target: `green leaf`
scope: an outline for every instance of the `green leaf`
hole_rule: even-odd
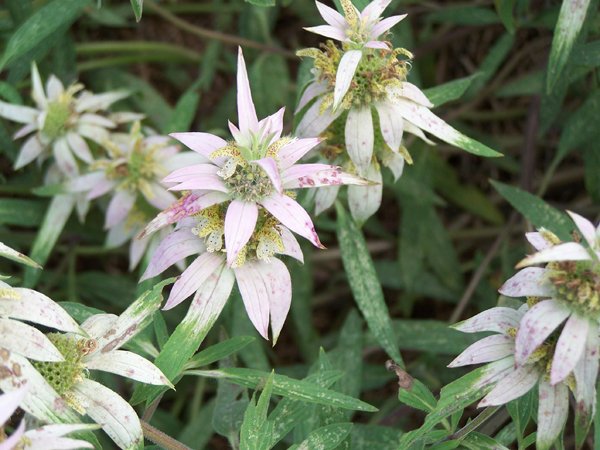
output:
[[[535,396],[535,390],[531,390],[531,391],[519,398],[510,402],[506,406],[508,411],[516,427],[516,430],[519,442],[523,439],[527,427],[535,409],[535,406],[537,402]]]
[[[466,91],[470,87],[474,80],[478,78],[482,73],[477,72],[467,77],[461,78],[424,90],[424,92],[428,99],[437,107],[448,102],[459,99]]]
[[[378,409],[369,404],[338,392],[323,388],[316,384],[302,380],[298,380],[279,374],[275,374],[273,382],[273,393],[282,396],[297,400],[329,406],[353,410],[373,412]],[[257,370],[245,368],[223,368],[225,369],[204,371],[196,370],[191,370],[186,372],[187,375],[194,375],[219,379],[225,379],[233,383],[252,388],[263,385],[269,377],[269,373]],[[332,375],[337,376],[337,371],[333,371]]]
[[[497,12],[505,27],[510,34],[514,34],[516,28],[514,16],[513,11],[516,1],[517,0],[496,0],[494,1]]]
[[[269,53],[262,53],[250,67],[249,76],[253,92],[254,101],[259,117],[264,117],[271,114],[283,105],[287,105],[289,96],[289,87],[291,83],[288,67],[284,58],[280,55]]]
[[[263,7],[272,7],[276,4],[275,0],[244,0],[247,2],[253,5]]]
[[[290,448],[289,450],[310,450],[314,449],[327,450],[332,450],[338,448],[339,444],[349,435],[352,429],[353,425],[352,423],[338,423],[322,427],[310,433],[308,437],[301,443]]]
[[[559,211],[548,204],[538,197],[528,192],[522,190],[516,187],[510,186],[500,182],[491,180],[490,182],[499,193],[516,209],[532,223],[537,228],[543,227],[553,232],[562,240],[569,240],[573,226],[572,222],[565,213]]]
[[[143,7],[143,0],[131,0],[131,4],[136,20],[137,23],[141,20]]]
[[[503,445],[493,438],[483,434],[482,433],[472,432],[463,440],[462,439],[461,445],[467,449],[472,450],[508,450],[508,448]]]
[[[200,96],[195,90],[189,90],[183,94],[178,101],[164,130],[165,134],[185,131],[190,129],[198,108]]]
[[[265,450],[269,450],[273,432],[273,423],[267,420],[268,408],[273,386],[274,372],[271,372],[262,390],[262,392],[257,402],[255,402],[256,392],[253,396],[246,409],[240,432],[240,449]]]
[[[53,33],[62,28],[68,27],[81,13],[83,9],[90,4],[88,0],[53,0],[40,8],[26,21],[22,24],[10,38],[6,45],[4,53],[0,61],[0,70],[8,66],[15,60],[34,48],[40,43],[48,39]]]
[[[505,33],[498,39],[490,49],[478,69],[478,71],[481,75],[477,79],[473,81],[465,96],[470,99],[474,97],[488,82],[496,73],[512,49],[515,40],[514,36],[508,33]]]
[[[437,401],[429,389],[421,382],[418,379],[412,378],[410,382],[412,384],[407,388],[399,387],[398,398],[401,403],[402,403],[425,412],[430,413],[436,407]]]
[[[596,89],[589,94],[582,105],[574,112],[570,114],[564,126],[562,136],[561,134],[556,157],[558,163],[572,150],[600,137],[600,127],[590,126],[590,117],[600,117],[600,89]]]
[[[93,315],[98,314],[102,314],[106,312],[98,308],[94,308],[80,303],[73,302],[59,302],[60,306],[64,308],[78,323],[82,323],[86,320]]]
[[[203,350],[192,357],[185,366],[185,370],[203,367],[227,357],[241,350],[254,341],[255,341],[255,338],[251,336],[237,336],[213,345]]]
[[[43,266],[47,261],[72,211],[76,201],[72,195],[58,195],[52,199],[49,205],[41,227],[33,243],[32,249],[30,253],[30,257]],[[29,268],[25,270],[24,283],[25,287],[34,288],[42,272],[35,269]]]
[[[472,6],[461,6],[447,6],[438,10],[429,13],[426,17],[427,21],[436,22],[448,23],[456,25],[474,25],[478,26],[495,24],[499,22],[498,17],[491,9]]]
[[[336,205],[337,215],[337,234],[343,263],[353,295],[372,333],[391,358],[399,364],[402,364],[402,358],[396,345],[397,341],[392,327],[389,313],[384,298],[381,286],[362,233],[346,211],[338,201]]]
[[[584,158],[585,182],[587,191],[594,201],[600,204],[600,175],[600,153],[597,148],[591,147],[585,149],[583,154]]]
[[[230,294],[234,276],[231,270],[221,267],[221,272],[216,274],[204,283],[201,295],[195,296],[186,315],[164,345],[155,361],[155,365],[160,368],[163,373],[170,381],[174,382],[178,379],[185,365],[197,350],[219,316]],[[131,400],[132,404],[136,404],[146,401],[147,405],[167,389],[161,386],[138,385]]]
[[[362,450],[366,449],[387,450],[399,450],[399,440],[402,433],[400,430],[388,426],[370,425],[355,423],[351,433],[351,450]],[[411,450],[415,450],[413,447]]]
[[[600,40],[596,40],[585,44],[576,46],[573,48],[570,61],[572,64],[585,66],[594,67],[600,66]]]
[[[581,29],[585,19],[590,0],[563,0],[555,30],[548,64],[547,81],[546,87],[548,94],[552,90],[561,74],[567,62],[576,39]]]

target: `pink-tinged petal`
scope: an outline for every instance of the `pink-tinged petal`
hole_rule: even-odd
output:
[[[21,420],[16,430],[8,437],[3,440],[0,444],[0,450],[12,450],[16,449],[25,431],[25,420]]]
[[[0,117],[19,123],[26,124],[30,124],[35,122],[39,114],[39,111],[33,108],[25,106],[11,104],[0,101]]]
[[[67,135],[67,141],[71,149],[76,156],[83,161],[89,164],[93,162],[93,157],[88,145],[82,137],[76,133],[70,132]]]
[[[219,149],[227,145],[226,141],[219,137],[208,133],[198,132],[185,132],[181,133],[172,133],[168,135],[177,140],[192,150],[198,153],[207,159],[210,159],[210,154]]]
[[[327,82],[318,82],[316,81],[309,84],[304,91],[299,101],[295,111],[296,114],[312,101],[314,98],[327,92],[329,88]]]
[[[93,125],[104,128],[115,128],[116,124],[112,121],[103,116],[96,114],[87,113],[82,115],[79,120],[80,123],[89,125]]]
[[[388,89],[388,95],[391,101],[394,101],[399,98],[402,98],[410,100],[420,105],[430,108],[434,106],[422,91],[418,87],[411,83],[404,81],[400,87],[395,86]],[[411,119],[408,116],[407,119]]]
[[[195,152],[191,151],[181,151],[176,154],[167,158],[162,161],[162,165],[167,172],[171,173],[182,168],[209,162],[209,160],[203,156]]]
[[[538,251],[546,249],[552,245],[551,243],[546,240],[540,232],[527,232],[525,234],[526,238],[531,245]]]
[[[587,335],[584,353],[575,367],[574,374],[576,383],[575,396],[577,402],[576,411],[576,421],[582,430],[587,430],[594,416],[596,404],[596,381],[598,374],[599,362],[600,340],[597,333],[592,332]]]
[[[555,261],[576,261],[589,260],[592,258],[587,249],[578,243],[572,242],[567,242],[569,243],[558,244],[536,253],[527,257],[517,264],[516,268],[520,268],[535,264],[544,263]]]
[[[252,98],[247,71],[241,47],[239,47],[238,52],[237,83],[237,97],[238,119],[240,130],[242,134],[247,134],[249,131],[254,132],[258,132],[258,120]]]
[[[404,15],[391,16],[382,20],[371,28],[370,39],[374,40],[394,26],[405,18],[408,14],[402,14]]]
[[[296,130],[296,135],[301,138],[312,138],[317,137],[328,128],[330,124],[340,116],[343,111],[339,109],[335,112],[330,108],[325,109],[321,114],[321,105],[323,101],[323,98],[319,98],[316,102],[312,104],[303,116]]]
[[[333,110],[337,110],[344,97],[349,89],[357,67],[362,57],[362,50],[351,50],[346,52],[345,52],[341,59],[337,69],[334,91]]]
[[[515,329],[519,327],[519,323],[523,315],[521,311],[506,307],[494,307],[478,314],[466,320],[453,325],[452,328],[468,333],[487,331],[495,332],[504,334],[508,334],[510,329]]]
[[[281,254],[289,256],[297,260],[302,263],[304,263],[304,259],[302,250],[295,236],[290,230],[285,227],[280,225],[277,228],[280,234],[283,244],[284,250]]]
[[[81,324],[81,328],[91,337],[105,336],[112,328],[114,328],[118,321],[119,317],[113,314],[100,313],[102,314],[96,314],[89,317]]]
[[[140,239],[132,239],[130,243],[129,252],[129,272],[133,271],[137,266],[141,260],[148,247],[152,237],[147,236]]]
[[[472,388],[477,389],[492,385],[493,385],[506,376],[514,370],[514,357],[507,357],[497,361],[487,364],[480,378],[478,378],[475,382]]]
[[[361,11],[360,18],[365,22],[373,22],[378,19],[391,2],[391,0],[373,0]]]
[[[133,207],[136,199],[136,195],[127,190],[121,189],[120,188],[112,198],[108,206],[105,223],[104,225],[105,229],[111,228],[113,226],[126,219]]]
[[[27,124],[19,129],[13,136],[13,140],[16,140],[21,138],[36,130],[37,130],[37,124]]]
[[[136,233],[136,229],[128,225],[127,221],[123,221],[109,229],[106,237],[105,244],[106,248],[113,248],[118,247],[122,245],[126,242],[134,237]]]
[[[291,305],[292,293],[292,289],[291,278],[288,270],[284,263],[276,258],[272,258],[270,262],[261,261],[259,269],[267,290],[269,305],[270,320],[273,345],[275,345],[282,329]]]
[[[225,244],[227,251],[227,264],[231,267],[233,265],[239,253],[249,240],[254,231],[258,217],[258,207],[256,203],[246,202],[238,200],[232,200],[228,207],[225,218],[224,229]]]
[[[117,350],[113,350],[109,352],[93,354],[93,357],[84,360],[87,369],[94,370],[98,370],[112,373],[138,381],[145,383],[156,385],[166,385],[172,387],[171,383],[157,367],[149,361],[141,356],[129,351]]]
[[[7,420],[11,417],[14,412],[19,406],[24,398],[26,394],[27,390],[26,385],[13,391],[2,394],[0,394],[0,426],[4,425]]]
[[[364,175],[368,170],[370,166],[373,153],[374,137],[374,132],[370,105],[365,107],[354,107],[349,111],[345,126],[345,141],[349,157],[355,165],[360,175]]]
[[[244,137],[238,128],[230,121],[228,121],[228,125],[231,133],[235,141],[239,143],[243,141]]]
[[[366,186],[349,185],[348,190],[348,202],[350,211],[353,218],[358,224],[363,224],[370,217],[377,212],[381,204],[383,188],[381,171],[377,164],[373,162],[368,169],[365,177],[374,184]]]
[[[515,369],[499,381],[489,394],[484,397],[478,405],[480,407],[496,406],[505,404],[524,395],[532,389],[543,376],[535,365],[526,365]]]
[[[296,164],[282,172],[283,182],[284,189],[310,188],[324,186],[332,186],[345,184],[360,185],[366,185],[370,182],[363,178],[343,172],[339,166],[317,163],[309,164]]]
[[[316,5],[319,12],[321,16],[325,21],[328,24],[333,27],[343,30],[347,25],[345,18],[338,12],[334,9],[316,0]]]
[[[155,251],[145,271],[140,280],[140,282],[158,275],[174,264],[192,255],[201,253],[205,251],[205,246],[201,238],[191,232],[190,228],[181,228],[169,234],[159,245]]]
[[[597,325],[592,325],[591,329],[589,320],[574,313],[568,319],[563,329],[557,342],[552,362],[550,377],[551,384],[554,385],[564,380],[574,369],[576,365],[584,353],[588,333],[594,333],[598,334]]]
[[[404,120],[395,113],[394,109],[384,102],[377,102],[375,106],[379,116],[380,129],[385,142],[390,147],[393,152],[398,152],[401,145],[404,128]]]
[[[144,438],[139,419],[134,409],[121,396],[99,383],[88,379],[84,379],[76,384],[72,391],[76,401],[83,406],[87,414],[95,422],[101,425],[103,429],[120,448],[129,449],[135,449],[143,447]]]
[[[305,138],[303,139],[297,139],[282,147],[277,154],[277,160],[282,170],[290,167],[307,154],[312,149],[324,140],[320,138]]]
[[[521,270],[503,284],[499,290],[500,294],[511,297],[524,297],[528,296],[539,297],[551,297],[554,291],[552,286],[548,282],[545,275],[546,269],[534,267],[529,267]]]
[[[207,279],[221,267],[224,261],[222,254],[210,253],[206,252],[199,256],[182,274],[172,287],[169,297],[162,310],[169,310],[176,306],[198,290]]]
[[[187,217],[194,215],[203,209],[228,200],[228,196],[220,192],[209,192],[201,194],[189,194],[183,197],[171,206],[157,215],[146,227],[139,236],[140,238],[150,234],[168,225],[179,221]]]
[[[215,191],[224,193],[228,193],[229,189],[225,184],[220,176],[216,174],[204,174],[202,175],[198,175],[187,177],[187,179],[169,188],[170,191],[202,190],[211,191]]]
[[[35,328],[15,320],[0,317],[0,347],[30,359],[41,361],[47,361],[56,362],[64,360],[63,356],[43,333]]]
[[[112,91],[99,94],[92,94],[88,92],[85,92],[81,95],[76,103],[76,112],[80,113],[86,111],[93,111],[106,110],[114,103],[131,95],[128,91],[122,90],[120,91]],[[136,120],[140,120],[139,115],[134,115],[134,118],[130,117],[128,121]],[[129,116],[133,115],[133,113],[128,113]]]
[[[92,188],[88,193],[86,197],[88,200],[92,200],[102,196],[114,189],[118,183],[114,180],[109,180],[105,178],[105,179],[98,181]]]
[[[568,393],[568,387],[562,383],[552,386],[542,378],[539,382],[539,400],[538,411],[536,448],[539,450],[549,450],[562,431],[567,419],[569,406]]]
[[[428,138],[419,127],[416,126],[409,121],[405,119],[404,120],[404,131],[412,134],[418,137],[429,145],[433,146],[437,145],[436,143]]]
[[[364,46],[368,48],[379,49],[385,50],[389,50],[390,48],[389,44],[385,42],[374,40],[370,41],[368,41]]]
[[[278,194],[275,194],[261,201],[261,203],[270,213],[284,225],[292,231],[306,238],[318,248],[324,248],[319,239],[311,219],[307,212],[294,200],[287,196]]]
[[[333,204],[338,195],[340,186],[332,186],[330,187],[322,187],[317,190],[315,197],[315,214],[318,215],[324,211],[330,208]]]
[[[80,329],[78,325],[64,309],[51,299],[41,293],[31,289],[25,288],[12,288],[18,298],[6,299],[0,298],[0,316],[8,317],[35,323],[66,332],[79,333]]]
[[[67,142],[66,138],[60,138],[54,142],[53,147],[53,154],[56,162],[61,172],[68,177],[72,177],[77,175],[79,171],[78,168],[77,163],[72,154]]]
[[[165,187],[155,182],[149,182],[149,191],[143,191],[144,196],[148,203],[160,210],[168,208],[172,204],[178,199],[172,193],[168,192]]]
[[[591,248],[595,248],[598,246],[598,242],[595,228],[591,222],[585,218],[580,215],[570,211],[567,212],[577,227],[579,232],[583,237]]]
[[[471,345],[452,361],[448,366],[452,368],[468,365],[478,364],[496,361],[510,355],[514,352],[514,339],[509,336],[503,335],[493,335],[484,338]]]
[[[530,356],[546,339],[570,314],[569,308],[554,300],[545,300],[536,304],[524,315],[518,328],[516,339],[516,352],[515,358],[518,364],[524,364]]]
[[[64,91],[64,85],[56,76],[52,74],[47,80],[46,87],[47,94],[48,96],[48,100],[53,101],[57,99]]]
[[[14,169],[17,170],[25,166],[34,160],[43,152],[44,148],[39,140],[37,135],[35,135],[26,140],[20,151],[17,159],[14,166]]]
[[[268,340],[269,311],[270,305],[268,298],[267,287],[258,269],[261,261],[255,260],[247,262],[240,267],[233,269],[246,311],[251,322],[262,337]]]
[[[344,31],[332,26],[328,25],[318,25],[320,26],[308,27],[304,27],[304,30],[329,38],[343,42],[347,41],[348,39]]]
[[[185,167],[179,169],[174,171],[167,176],[162,180],[165,182],[177,182],[188,181],[198,176],[207,175],[216,175],[219,170],[219,167],[209,163],[210,164],[197,164]]]
[[[285,107],[282,107],[274,114],[268,116],[262,120],[258,124],[258,128],[261,132],[261,141],[264,141],[268,145],[273,142],[279,139],[283,131],[283,119],[285,112]]]
[[[104,145],[109,138],[109,133],[106,129],[99,127],[87,124],[79,124],[76,131],[78,134],[91,140],[95,142],[100,145]]]
[[[274,159],[269,157],[261,159],[252,162],[260,166],[265,172],[271,181],[275,189],[278,193],[282,193],[283,189],[282,185],[282,181],[279,169]]]

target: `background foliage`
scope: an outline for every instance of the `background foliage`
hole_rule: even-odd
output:
[[[294,292],[291,315],[275,348],[255,333],[235,292],[198,353],[186,364],[187,375],[157,403],[149,404],[149,392],[105,381],[133,398],[145,420],[192,448],[227,448],[229,444],[244,448],[297,447],[397,449],[403,432],[420,426],[428,412],[429,434],[405,435],[402,448],[421,448],[439,441],[435,448],[497,448],[531,444],[532,401],[527,397],[495,413],[478,432],[449,436],[476,414],[467,392],[456,402],[461,386],[444,386],[466,372],[445,368],[452,358],[481,336],[460,334],[446,326],[498,303],[497,288],[526,251],[522,232],[542,225],[563,236],[570,230],[568,219],[558,210],[573,209],[594,220],[600,215],[600,86],[600,25],[597,2],[511,0],[452,2],[393,1],[388,11],[410,14],[393,32],[393,43],[415,52],[409,80],[423,88],[437,108],[435,112],[457,128],[504,154],[504,158],[480,159],[440,143],[435,148],[416,141],[407,145],[415,160],[397,183],[385,177],[382,209],[363,226],[364,239],[343,208],[321,215],[315,223],[327,250],[304,248],[306,264],[286,261],[293,277]],[[146,113],[147,123],[160,132],[200,130],[222,133],[227,119],[235,116],[234,83],[236,45],[244,46],[259,117],[286,105],[289,124],[296,100],[307,79],[309,66],[294,55],[295,49],[318,44],[318,38],[301,29],[317,23],[315,4],[306,0],[156,1],[142,1],[6,0],[0,8],[0,98],[15,103],[24,103],[29,91],[28,78],[31,62],[36,60],[43,74],[56,73],[66,84],[78,79],[96,91],[125,88],[133,93],[119,107]],[[149,285],[137,285],[138,273],[127,273],[126,248],[105,249],[102,212],[93,209],[83,226],[72,216],[62,231],[52,220],[51,194],[42,188],[42,169],[11,170],[19,145],[12,141],[13,125],[0,120],[1,177],[0,184],[0,240],[44,263],[44,272],[27,269],[20,280],[17,266],[3,267],[0,272],[18,274],[13,281],[37,288],[83,318],[93,308],[119,314]],[[152,326],[134,341],[137,350],[155,357],[184,315],[184,307],[156,315]],[[399,366],[385,367],[387,358],[401,363],[400,351],[413,383]],[[577,2],[581,10],[568,17],[562,12]],[[287,377],[312,381],[308,386]],[[278,405],[268,410],[270,396]]]

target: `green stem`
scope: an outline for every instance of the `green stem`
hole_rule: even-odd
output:
[[[191,62],[188,60],[183,60],[176,55],[158,54],[147,54],[145,55],[129,55],[105,58],[82,62],[77,65],[77,69],[79,72],[83,72],[96,69],[118,65],[128,65],[143,62]],[[191,61],[195,63],[198,61]]]
[[[159,430],[151,425],[147,421],[141,420],[142,429],[144,434],[144,437],[159,446],[167,450],[190,450],[190,448],[168,435]]]
[[[177,57],[183,60],[188,60],[192,62],[200,62],[202,55],[192,50],[186,49],[179,46],[161,42],[141,41],[99,41],[76,44],[76,51],[78,54],[85,55],[100,53],[120,53],[133,52],[146,53],[143,56],[160,53],[162,56]]]
[[[468,423],[462,428],[455,433],[449,438],[453,439],[462,439],[475,430],[491,417],[494,414],[500,409],[500,406],[495,406],[493,407],[488,407],[482,412],[474,419]]]

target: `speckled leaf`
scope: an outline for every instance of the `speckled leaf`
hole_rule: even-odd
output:
[[[342,259],[355,300],[371,331],[379,343],[386,351],[391,358],[401,364],[402,358],[397,347],[397,341],[392,328],[390,317],[379,281],[365,241],[361,232],[343,207],[338,203],[336,207],[338,217],[337,226],[337,234],[340,245]]]
[[[461,78],[424,90],[426,96],[436,107],[448,102],[458,99],[464,94],[475,79],[481,75],[481,73],[477,72],[467,77]]]
[[[290,448],[290,450],[311,450],[313,449],[328,450],[336,449],[341,442],[348,436],[352,429],[353,423],[338,423],[322,427],[310,433],[310,435],[301,443]]]
[[[569,58],[572,48],[584,22],[589,4],[591,0],[563,0],[555,30],[548,65],[547,81],[546,88],[548,93],[551,91],[561,74]]]
[[[362,401],[340,393],[327,389],[323,388],[316,384],[303,380],[298,380],[279,374],[275,374],[273,384],[273,393],[278,395],[308,402],[347,409],[371,412],[378,410],[371,405]],[[193,370],[186,372],[187,374],[219,379],[225,379],[233,383],[252,388],[255,388],[265,383],[269,376],[269,373],[257,370],[244,368],[223,368],[225,369],[204,371]]]

